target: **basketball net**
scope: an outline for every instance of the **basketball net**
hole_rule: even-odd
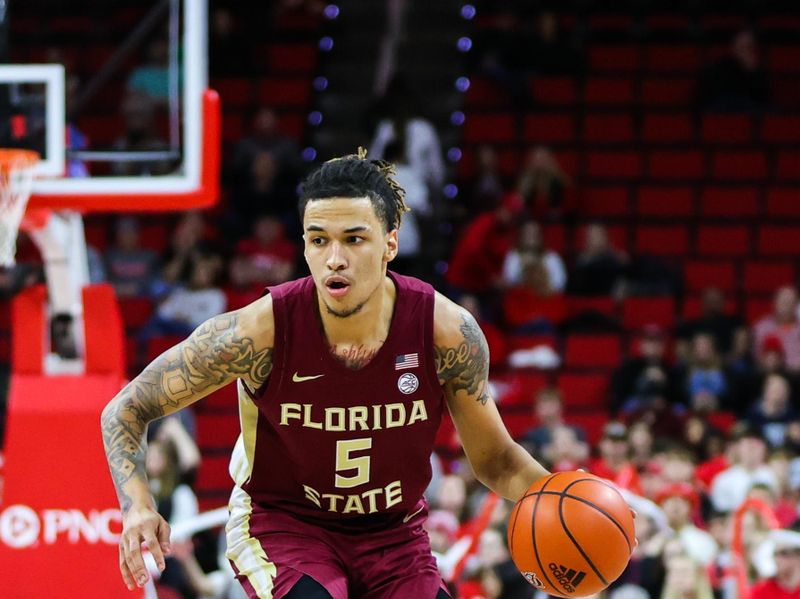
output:
[[[30,196],[34,169],[39,160],[39,155],[34,151],[15,149],[0,149],[0,266],[9,267],[15,265],[16,242],[19,228]]]

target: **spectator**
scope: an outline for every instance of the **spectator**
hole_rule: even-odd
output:
[[[541,457],[553,472],[566,471],[573,471],[585,467],[589,456],[589,445],[579,437],[577,427],[562,425],[555,428],[551,434],[551,441],[542,447]]]
[[[773,314],[764,317],[754,325],[754,352],[757,360],[761,361],[765,340],[769,337],[777,337],[781,342],[784,352],[787,369],[793,373],[800,371],[800,322],[798,322],[798,300],[797,291],[792,287],[787,286],[779,289],[774,296]]]
[[[529,151],[525,159],[522,171],[518,180],[516,191],[522,198],[530,214],[536,219],[553,220],[559,220],[571,211],[571,189],[573,185],[572,179],[565,173],[552,151],[543,145]]]
[[[695,561],[705,566],[709,565],[715,558],[718,552],[718,546],[710,534],[694,525],[692,521],[699,511],[699,497],[693,486],[687,482],[669,483],[659,491],[655,500],[664,512],[671,530],[678,536],[685,552]]]
[[[534,413],[537,421],[537,426],[527,431],[521,438],[521,442],[533,455],[537,455],[549,444],[553,441],[553,433],[558,427],[568,426],[564,420],[563,415],[562,394],[557,388],[545,387],[536,394]],[[584,431],[578,427],[574,427],[577,438],[585,443],[586,436]]]
[[[169,70],[169,45],[166,39],[159,37],[149,42],[146,51],[146,62],[132,71],[127,82],[127,89],[131,92],[145,95],[157,103],[166,104],[170,97]]]
[[[723,367],[721,359],[714,344],[714,339],[710,334],[698,333],[693,337],[690,353],[688,360],[677,368],[676,379],[680,381],[679,391],[682,397],[682,403],[696,412],[705,413],[727,407],[730,387],[727,374]]]
[[[503,307],[506,323],[520,332],[529,333],[554,332],[566,317],[566,304],[563,295],[553,288],[547,267],[543,259],[530,254],[524,254],[521,259],[522,277],[520,284],[506,290],[503,300]]]
[[[214,254],[210,245],[205,239],[205,222],[201,213],[197,211],[191,211],[183,214],[175,227],[170,240],[170,246],[162,258],[163,265],[161,277],[168,286],[187,283],[192,274],[195,261],[205,258],[212,259]]]
[[[603,428],[603,435],[598,445],[600,455],[590,461],[589,469],[593,474],[612,481],[621,487],[637,494],[641,494],[640,482],[636,467],[630,459],[630,447],[628,442],[626,426],[622,422],[611,421]]]
[[[769,85],[766,71],[761,64],[757,41],[752,31],[744,30],[737,33],[732,40],[729,53],[720,59],[703,73],[698,88],[700,107],[705,110],[714,111],[754,111],[766,108],[770,99]]]
[[[459,290],[482,295],[501,284],[503,259],[511,248],[517,235],[517,227],[514,219],[522,213],[523,207],[518,198],[507,197],[492,211],[480,214],[464,229],[454,247],[446,275],[448,284]]]
[[[151,152],[168,150],[168,144],[158,134],[156,130],[156,105],[151,97],[142,93],[130,92],[124,99],[121,107],[124,124],[124,134],[114,142],[113,147],[115,151]],[[124,162],[120,161],[113,163],[112,170],[114,175],[123,176],[138,176],[167,175],[174,167],[173,162],[165,159],[153,160]]]
[[[666,360],[666,334],[658,324],[648,324],[640,331],[638,341],[638,356],[627,358],[617,369],[611,377],[611,408],[613,413],[636,410],[656,395],[665,396],[669,401],[675,397],[674,386],[669,376],[671,370]]]
[[[253,225],[253,233],[251,237],[242,240],[237,244],[235,261],[242,261],[245,274],[251,285],[262,289],[267,286],[279,284],[286,281],[292,276],[297,250],[296,246],[287,239],[282,223],[274,217],[269,215],[261,215]]]
[[[212,11],[209,23],[209,50],[208,54],[209,72],[211,77],[244,75],[248,74],[249,61],[244,59],[250,57],[250,49],[247,42],[248,37],[241,32],[237,30],[237,25],[230,10],[226,7],[218,6]]]
[[[711,335],[720,354],[727,357],[733,348],[734,336],[739,329],[745,326],[743,320],[737,315],[728,315],[725,310],[725,297],[721,290],[710,286],[704,290],[702,296],[701,313],[699,317],[687,321],[678,327],[676,333],[676,353],[680,359],[687,359],[690,352],[691,340],[699,333],[705,333]]]
[[[476,150],[477,175],[467,187],[470,191],[469,202],[466,207],[467,213],[475,214],[486,211],[489,207],[495,206],[503,194],[504,190],[503,179],[498,168],[498,157],[496,149],[489,145],[481,145]]]
[[[787,379],[778,374],[772,374],[766,378],[761,397],[756,404],[750,408],[748,419],[752,426],[759,430],[771,447],[779,447],[784,445],[786,434],[786,429],[790,422],[794,421],[798,415],[790,402],[790,388]]]
[[[445,183],[445,169],[439,136],[433,124],[423,116],[421,103],[405,75],[398,74],[390,82],[377,110],[380,117],[369,148],[371,158],[382,159],[389,144],[395,142],[403,151],[406,163],[429,188],[432,193],[438,192]]]
[[[720,511],[731,512],[738,508],[745,499],[751,487],[756,483],[765,483],[777,492],[778,482],[773,472],[766,463],[766,452],[767,448],[760,431],[747,424],[743,423],[737,426],[733,434],[732,458],[734,461],[733,465],[719,473],[713,480],[710,495],[714,509]]]
[[[609,240],[607,229],[599,223],[589,225],[586,229],[583,248],[578,255],[573,269],[569,279],[569,287],[570,293],[578,295],[608,295],[619,290],[619,284],[624,274],[628,259],[626,255],[612,246]]]
[[[688,555],[680,554],[672,557],[666,561],[666,577],[660,599],[684,599],[689,597],[693,599],[713,599],[714,597],[707,574],[701,566]]]
[[[770,533],[769,537],[773,544],[773,553],[775,565],[775,576],[756,583],[751,592],[751,599],[800,599],[800,533],[788,530],[775,530]]]
[[[158,273],[158,258],[152,250],[141,247],[139,233],[139,222],[133,217],[121,217],[117,219],[115,230],[115,245],[106,252],[105,261],[109,282],[113,285],[118,296],[127,297],[149,295]]]
[[[398,143],[392,142],[385,147],[385,159],[394,164],[396,181],[405,192],[405,202],[410,211],[403,215],[398,235],[399,243],[397,256],[392,263],[392,268],[400,273],[425,279],[431,275],[426,266],[432,261],[430,259],[421,260],[423,254],[427,254],[430,244],[422,244],[423,232],[431,228],[427,226],[432,216],[432,207],[429,200],[429,191],[425,183],[406,161],[405,155]]]
[[[541,260],[547,272],[551,290],[558,292],[563,292],[566,285],[566,271],[562,259],[556,252],[545,247],[541,228],[536,221],[526,221],[521,225],[518,235],[516,245],[505,257],[503,265],[503,284],[508,285],[518,285],[522,283],[523,275],[523,265],[537,259]]]
[[[641,470],[649,467],[653,458],[654,439],[651,427],[647,423],[641,422],[636,422],[629,427],[628,438],[631,449],[631,461]]]

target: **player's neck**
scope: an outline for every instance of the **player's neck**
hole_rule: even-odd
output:
[[[324,309],[320,310],[323,331],[329,346],[370,346],[383,341],[387,338],[393,313],[396,295],[396,289],[392,280],[385,276],[383,282],[358,313],[343,318],[327,313]]]

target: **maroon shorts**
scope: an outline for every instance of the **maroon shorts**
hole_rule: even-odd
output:
[[[228,554],[240,582],[251,599],[280,599],[291,590],[303,575],[308,575],[322,585],[336,599],[384,599],[395,598],[434,599],[440,589],[446,589],[432,555],[428,536],[422,525],[427,516],[427,510],[422,510],[407,522],[387,530],[350,533],[334,532],[300,520],[281,510],[255,510],[249,516],[249,539],[232,539],[230,524]]]

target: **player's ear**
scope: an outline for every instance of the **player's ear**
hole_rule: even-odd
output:
[[[384,258],[386,262],[390,262],[396,257],[398,250],[398,239],[397,230],[396,228],[386,234],[386,248],[384,254]]]

